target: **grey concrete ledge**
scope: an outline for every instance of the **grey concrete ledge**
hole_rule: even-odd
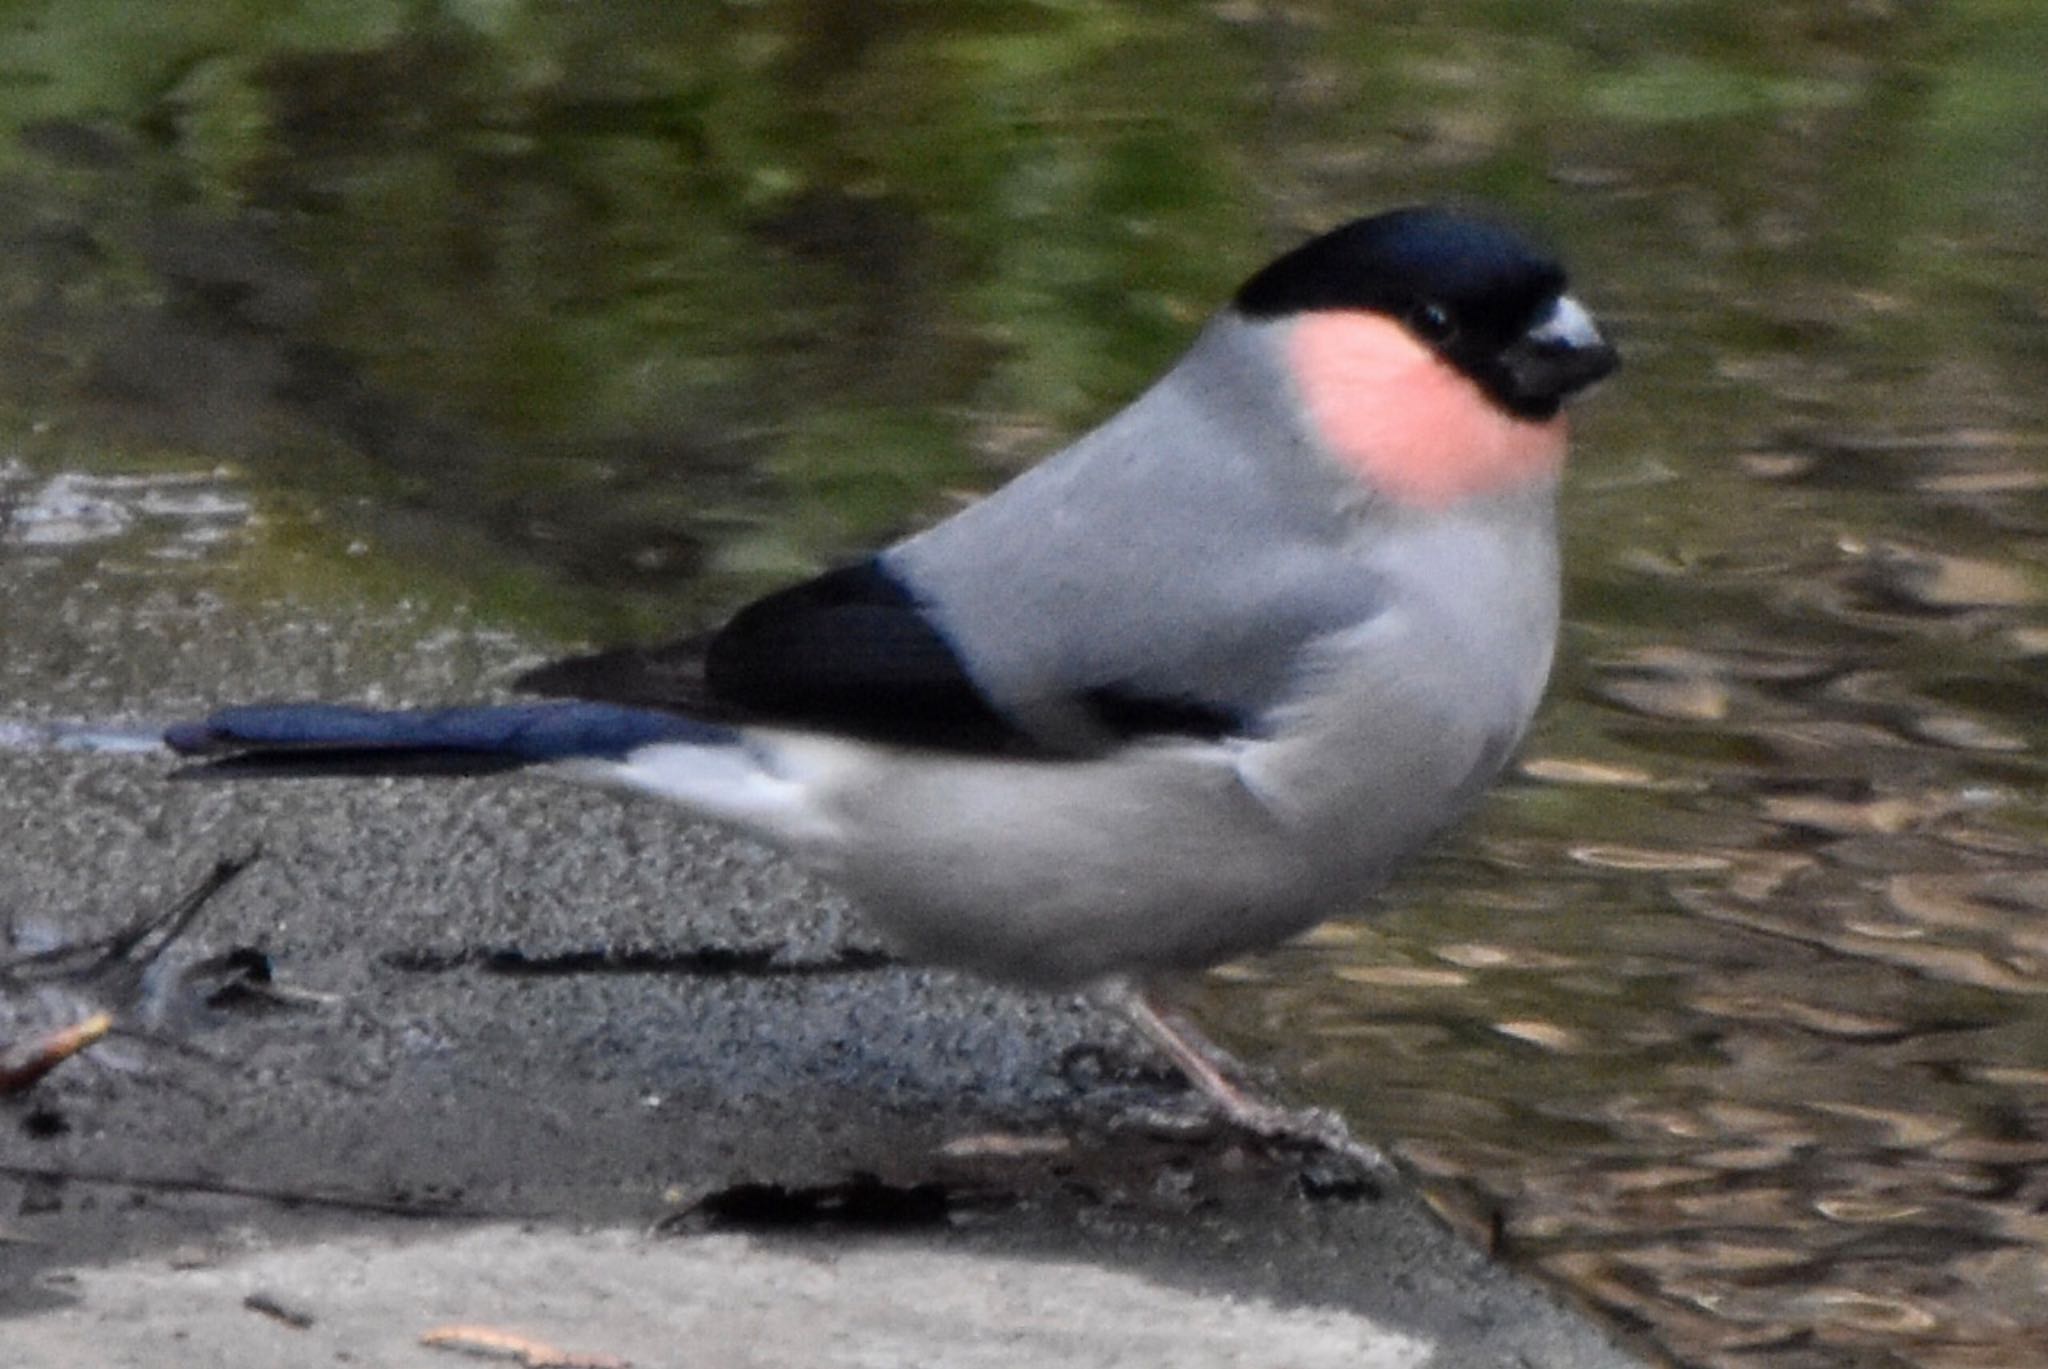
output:
[[[1183,1105],[1176,1083],[1123,1028],[1087,1007],[876,962],[863,930],[832,897],[763,852],[658,809],[536,782],[200,786],[167,783],[167,760],[19,744],[0,748],[0,923],[19,943],[98,936],[173,897],[221,854],[260,845],[264,855],[141,981],[0,982],[0,1035],[113,1002],[126,1030],[0,1107],[0,1340],[11,1365],[451,1363],[417,1337],[439,1321],[482,1323],[640,1365],[1317,1365],[1608,1369],[1640,1362],[1551,1295],[1465,1246],[1410,1193],[1201,1133],[1167,1136],[1132,1119]],[[446,699],[510,672],[517,644],[405,624],[242,618],[202,593],[29,579],[14,605],[4,673],[16,739],[46,736],[53,721],[177,714],[206,699],[345,693]],[[259,963],[283,998],[235,992],[236,975]],[[243,1304],[252,1292],[306,1311],[305,1328]],[[875,1211],[846,1213],[847,1184],[871,1185]]]

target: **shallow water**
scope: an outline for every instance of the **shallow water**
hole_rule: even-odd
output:
[[[1336,1105],[1427,1175],[1449,1215],[1700,1365],[2015,1365],[2048,1353],[2048,861],[2042,860],[2048,703],[2048,153],[2048,12],[2022,5],[1652,3],[1399,5],[743,4],[234,6],[73,2],[0,20],[0,421],[6,565],[16,591],[91,599],[85,585],[176,578],[249,605],[410,599],[538,636],[610,640],[698,627],[753,593],[950,508],[1116,406],[1173,354],[1248,268],[1305,230],[1387,204],[1445,196],[1494,202],[1559,244],[1630,364],[1582,413],[1568,512],[1568,627],[1550,705],[1514,781],[1371,916],[1212,978],[1207,1015],[1298,1092]]]

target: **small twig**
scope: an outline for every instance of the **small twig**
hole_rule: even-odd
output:
[[[243,1300],[244,1308],[272,1318],[294,1329],[303,1330],[309,1329],[317,1322],[314,1314],[293,1302],[289,1302],[275,1294],[261,1290],[250,1292]]]
[[[514,1360],[528,1369],[631,1369],[628,1361],[610,1356],[573,1353],[521,1334],[478,1325],[452,1324],[429,1329],[419,1337],[421,1345],[482,1357]]]
[[[183,934],[212,899],[258,860],[261,852],[259,847],[251,847],[245,854],[217,858],[212,869],[196,888],[186,894],[165,914],[155,919],[142,919],[110,952],[108,958],[124,956],[160,927],[161,935],[144,957],[146,961],[153,961],[164,953]]]
[[[61,1063],[84,1050],[105,1036],[112,1026],[113,1020],[110,1014],[101,1011],[72,1026],[49,1032],[18,1052],[0,1050],[0,1097],[25,1090]]]
[[[337,1192],[268,1187],[195,1176],[135,1174],[118,1171],[0,1163],[0,1177],[47,1183],[71,1182],[163,1192],[205,1194],[343,1211],[416,1218],[479,1218],[507,1215],[447,1202],[418,1202]]]
[[[126,957],[153,934],[162,933],[142,958],[144,965],[162,955],[188,928],[208,903],[260,857],[260,848],[252,848],[243,855],[220,858],[202,882],[164,911],[148,914],[103,937],[67,943],[0,961],[0,976],[30,968],[56,967],[60,973],[87,974]],[[91,954],[90,963],[74,968],[72,963],[83,954]]]

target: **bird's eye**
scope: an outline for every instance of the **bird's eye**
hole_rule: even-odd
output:
[[[1427,341],[1438,344],[1448,341],[1456,333],[1456,327],[1447,309],[1436,301],[1422,301],[1410,311],[1411,326],[1418,335]]]

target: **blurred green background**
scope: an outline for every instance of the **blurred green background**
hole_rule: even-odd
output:
[[[2042,374],[2046,10],[2027,4],[1399,3],[634,2],[316,3],[70,0],[6,5],[0,33],[0,234],[0,393],[38,462],[229,458],[407,564],[523,622],[608,639],[674,627],[934,513],[955,492],[983,488],[1127,399],[1252,267],[1307,232],[1389,204],[1442,196],[1501,205],[1561,247],[1636,366],[1621,396],[1600,409],[1589,465],[1612,476],[1697,469],[1687,516],[1718,515],[1729,448],[1805,430],[2004,420]]]

